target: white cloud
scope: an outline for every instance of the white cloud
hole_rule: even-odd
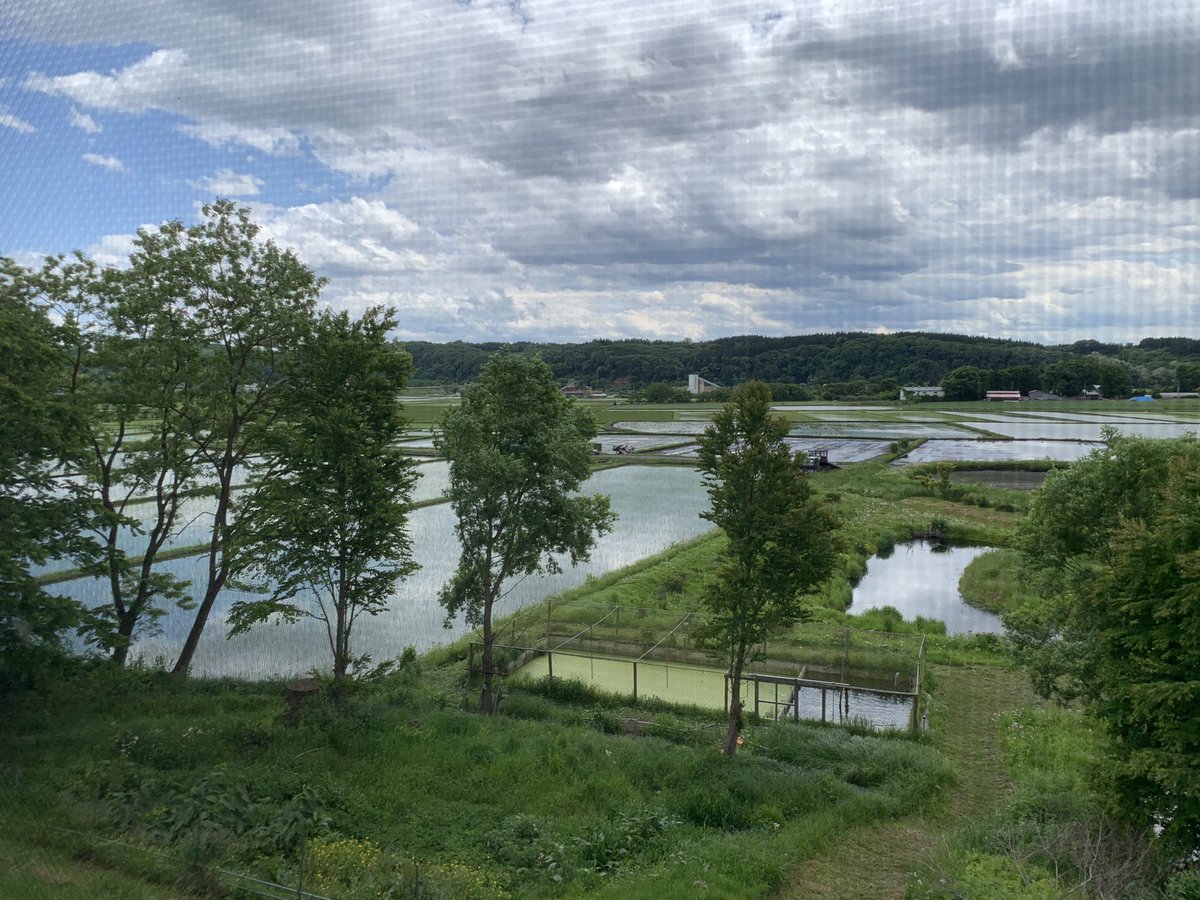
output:
[[[115,172],[121,172],[125,171],[124,164],[116,157],[112,155],[104,155],[92,153],[86,153],[81,157],[89,164]]]
[[[37,130],[33,125],[9,113],[0,106],[0,126],[12,129],[23,134],[32,134]]]
[[[258,195],[263,184],[263,180],[251,174],[238,174],[229,169],[220,169],[212,176],[188,181],[189,186],[209,194],[220,197],[245,197]]]
[[[327,202],[257,210],[266,231],[333,279],[326,296],[349,307],[388,298],[409,310],[408,334],[450,337],[706,336],[751,331],[782,333],[840,328],[970,330],[1060,340],[1090,322],[1135,338],[1148,319],[1192,306],[1184,289],[1200,247],[1194,212],[1200,186],[1193,161],[1200,143],[1200,40],[1185,6],[1166,4],[1132,17],[1128,5],[963,3],[952,0],[882,0],[719,3],[715,0],[475,2],[360,0],[339,4],[305,0],[266,13],[259,6],[138,0],[81,9],[71,0],[19,2],[9,17],[17,32],[47,40],[141,42],[153,49],[128,66],[55,75],[26,73],[21,86],[77,105],[71,116],[101,109],[170,127],[220,150],[295,157],[298,181],[328,187]],[[253,175],[222,169],[188,184],[205,193],[255,198],[263,183]]]
[[[91,116],[72,107],[69,113],[69,122],[71,126],[92,134],[100,133],[103,129]]]

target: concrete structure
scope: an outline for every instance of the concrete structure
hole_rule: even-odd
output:
[[[688,391],[694,395],[699,395],[720,388],[720,385],[707,380],[696,374],[689,374],[688,379]]]

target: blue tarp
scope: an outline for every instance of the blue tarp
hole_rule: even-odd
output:
[[[1131,397],[1129,402],[1155,402],[1154,397],[1147,395],[1141,395],[1139,396]]]

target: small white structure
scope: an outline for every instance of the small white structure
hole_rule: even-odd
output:
[[[939,386],[905,386],[900,389],[899,400],[905,400],[910,398],[927,397],[943,398],[945,394],[944,389]]]
[[[1020,391],[1010,390],[989,390],[985,392],[987,401],[1019,401],[1022,399]]]
[[[688,391],[694,395],[700,395],[706,392],[720,388],[720,385],[707,380],[696,374],[689,374],[688,379]]]

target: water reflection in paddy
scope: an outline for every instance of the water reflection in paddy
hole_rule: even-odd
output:
[[[966,605],[958,589],[958,583],[965,568],[974,559],[993,548],[981,547],[938,547],[928,542],[920,541],[897,545],[888,557],[875,556],[868,561],[866,573],[854,591],[849,613],[857,613],[886,606],[894,607],[908,620],[921,616],[945,622],[948,634],[1003,633],[1003,625],[997,615]]]
[[[1103,442],[1088,442],[1068,440],[931,440],[913,450],[895,463],[899,465],[947,461],[991,461],[1048,459],[1069,462],[1079,460],[1093,450],[1103,446]]]
[[[700,515],[709,505],[698,471],[690,468],[624,466],[596,473],[584,490],[609,494],[619,517],[612,532],[600,538],[589,562],[554,576],[530,577],[515,583],[496,611],[502,616],[556,592],[584,583],[585,578],[621,568],[712,528]],[[446,503],[415,510],[410,516],[414,557],[424,567],[400,586],[387,613],[358,620],[354,650],[380,660],[396,656],[408,645],[422,651],[464,635],[469,630],[460,618],[444,629],[444,614],[435,597],[458,561],[453,512]],[[226,640],[224,620],[232,603],[249,595],[227,589],[219,598],[195,658],[194,672],[199,675],[262,678],[290,675],[329,665],[329,652],[323,627],[312,620],[288,626],[261,625],[235,638]],[[193,620],[190,612],[174,610],[160,621],[161,634],[138,636],[133,653],[152,661],[159,656],[172,663]],[[52,586],[51,591],[93,604],[103,602],[103,584],[96,579],[78,579]],[[162,571],[189,578],[202,587],[202,559],[195,557],[163,562]]]

